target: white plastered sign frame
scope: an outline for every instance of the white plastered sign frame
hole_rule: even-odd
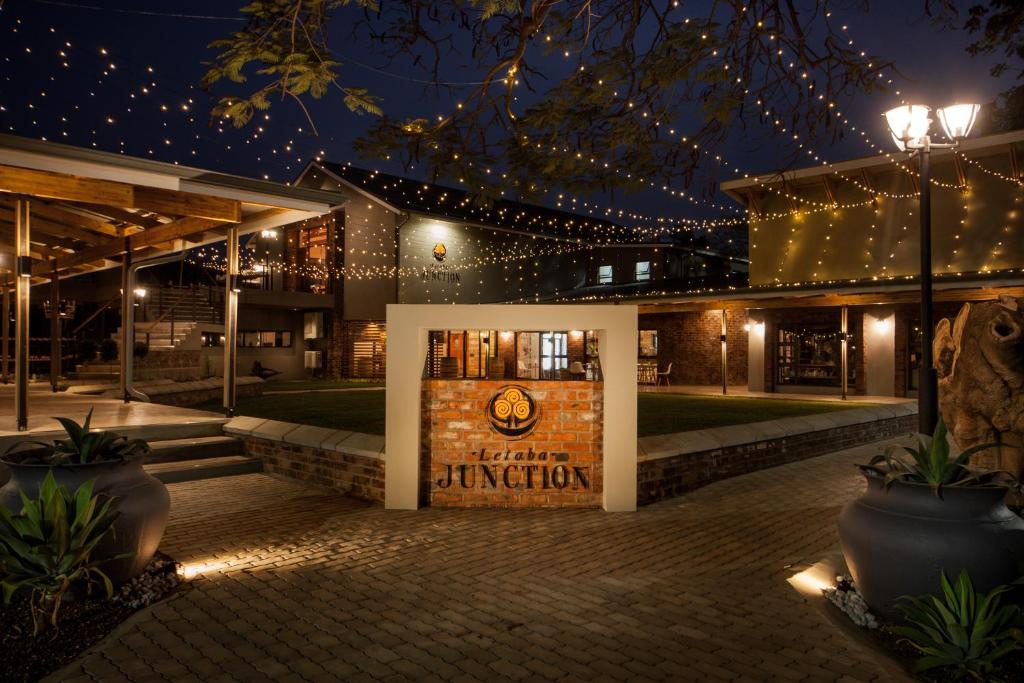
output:
[[[417,509],[419,499],[421,382],[427,353],[428,331],[470,329],[507,331],[592,330],[598,333],[599,355],[604,384],[603,435],[603,508],[607,511],[635,511],[637,498],[637,333],[638,307],[633,305],[503,305],[388,304],[386,313],[387,343],[385,469],[385,507],[389,509]]]

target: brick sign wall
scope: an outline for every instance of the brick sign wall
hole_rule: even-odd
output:
[[[459,380],[423,379],[421,416],[422,430],[422,495],[431,505],[457,507],[600,507],[602,502],[602,469],[603,385],[595,381]]]

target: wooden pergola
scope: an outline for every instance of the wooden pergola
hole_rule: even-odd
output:
[[[2,381],[8,382],[10,350],[9,325],[12,293],[15,317],[14,366],[17,429],[27,428],[28,405],[29,311],[31,284],[50,282],[51,384],[56,392],[60,371],[61,348],[59,314],[60,280],[103,269],[121,268],[122,318],[120,392],[127,402],[132,398],[131,376],[133,319],[132,293],[135,271],[185,249],[226,240],[228,263],[225,303],[225,357],[224,408],[229,416],[234,409],[239,236],[323,215],[343,204],[346,198],[340,193],[294,187],[188,167],[0,134],[0,280],[4,321],[0,354]]]

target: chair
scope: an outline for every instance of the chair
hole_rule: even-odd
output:
[[[580,379],[585,378],[586,373],[582,362],[578,361],[574,361],[570,363],[569,371],[571,378],[576,379]]]
[[[663,372],[660,371],[656,373],[656,386],[659,385],[661,380],[664,379],[667,386],[671,386],[670,379],[670,375],[672,368],[672,362],[670,362],[667,367]]]

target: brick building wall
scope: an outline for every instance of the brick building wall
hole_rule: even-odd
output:
[[[721,371],[721,336],[722,313],[719,309],[709,311],[645,314],[639,317],[639,330],[657,330],[659,347],[657,361],[659,370],[664,371],[672,362],[672,368],[669,378],[673,384],[720,385],[722,380]],[[748,341],[744,325],[748,324],[746,310],[729,310],[726,317],[727,331],[727,354],[728,384],[733,385],[747,385]]]
[[[508,436],[499,432],[488,415],[488,403],[513,384],[505,381],[428,379],[423,381],[421,419],[421,496],[432,505],[458,507],[601,507],[603,487],[603,384],[597,382],[516,380],[514,386],[519,387],[533,400],[534,428],[523,436]]]
[[[910,352],[910,337],[912,328],[920,322],[920,310],[918,304],[900,306],[895,313],[895,355],[894,390],[896,396],[908,396]],[[933,318],[936,326],[942,318],[950,318],[951,323],[965,302],[935,302],[933,306]]]

